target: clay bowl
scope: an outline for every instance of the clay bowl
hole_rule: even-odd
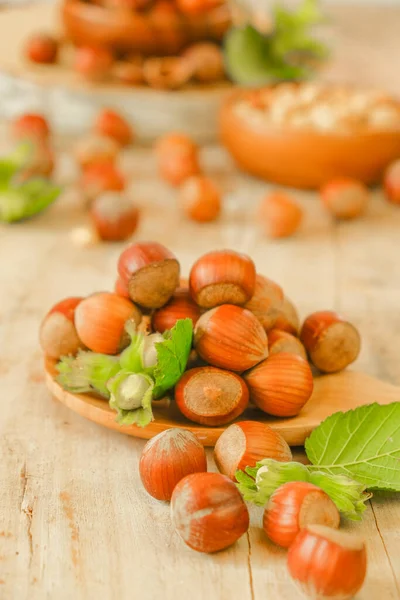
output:
[[[323,133],[312,130],[273,129],[266,124],[262,126],[249,123],[234,111],[234,106],[240,95],[251,93],[243,90],[234,93],[227,98],[222,107],[219,120],[220,139],[241,169],[264,180],[292,187],[310,189],[318,188],[331,179],[340,176],[353,177],[369,185],[379,183],[388,164],[400,156],[400,129],[366,130],[362,132],[340,133]]]
[[[167,14],[161,14],[151,10],[147,12],[136,12],[132,10],[115,8],[111,9],[96,3],[79,0],[64,0],[62,11],[62,19],[66,37],[78,45],[98,45],[107,47],[114,51],[123,51],[136,52],[147,55],[168,55],[177,53],[190,43],[207,40],[220,41],[230,25],[229,13],[227,7],[223,6],[210,11],[204,15],[186,16],[178,12],[172,12]]]

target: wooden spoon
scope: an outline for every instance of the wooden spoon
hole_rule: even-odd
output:
[[[364,374],[352,371],[344,371],[337,374],[316,377],[313,395],[298,416],[286,419],[274,418],[253,407],[249,408],[238,420],[256,420],[267,424],[280,433],[290,445],[302,445],[311,432],[327,417],[338,411],[345,411],[376,402],[383,405],[400,401],[400,388]],[[182,427],[192,431],[205,446],[214,446],[219,436],[229,425],[214,427],[198,425],[189,421],[179,412],[174,403],[167,399],[153,403],[154,421],[144,428],[134,426],[121,426],[115,420],[116,413],[109,407],[108,402],[89,394],[73,394],[64,390],[55,380],[55,362],[47,360],[45,364],[47,386],[53,396],[70,409],[83,417],[103,426],[124,434],[144,439],[148,439],[169,428]]]

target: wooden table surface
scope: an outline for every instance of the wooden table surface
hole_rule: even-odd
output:
[[[147,496],[138,477],[138,460],[144,442],[103,429],[80,418],[53,400],[45,388],[40,350],[37,342],[39,322],[48,308],[60,298],[112,288],[121,245],[84,245],[86,217],[78,194],[71,190],[45,214],[27,223],[0,227],[0,371],[2,398],[0,420],[0,600],[86,600],[97,599],[260,600],[295,600],[300,597],[287,576],[284,552],[267,541],[260,526],[262,510],[251,508],[252,524],[248,534],[229,550],[208,557],[187,549],[171,528],[168,506]],[[301,232],[293,239],[277,242],[267,241],[256,227],[255,208],[267,186],[239,174],[223,151],[213,146],[202,150],[206,170],[219,180],[225,192],[225,211],[220,223],[200,226],[186,222],[178,211],[175,194],[157,179],[151,150],[135,148],[124,157],[123,166],[132,176],[132,193],[142,208],[142,221],[136,239],[157,239],[173,250],[181,260],[183,273],[187,273],[193,260],[208,249],[227,247],[248,252],[254,257],[258,270],[279,282],[297,303],[302,315],[317,309],[338,309],[361,329],[363,346],[357,369],[400,385],[400,263],[399,258],[400,210],[387,204],[378,190],[373,192],[367,216],[352,223],[335,224],[323,211],[315,195],[295,193],[307,213]],[[400,599],[400,499],[376,497],[370,502],[362,523],[346,524],[345,528],[361,533],[368,541],[369,575],[358,600]],[[59,177],[65,181],[74,175],[66,153],[70,144],[57,139],[60,149]],[[388,83],[400,82],[393,58],[393,69],[386,67]],[[209,469],[216,469],[209,453]],[[388,49],[396,43],[390,37]],[[381,69],[376,76],[381,84]]]

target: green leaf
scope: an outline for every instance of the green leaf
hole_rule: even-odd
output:
[[[229,31],[224,41],[224,49],[225,65],[228,73],[232,80],[243,85],[261,85],[272,80],[273,76],[271,73],[271,59],[269,55],[268,44],[268,39],[250,25],[246,25],[245,27],[233,28]]]
[[[191,318],[190,319],[178,320],[175,326],[164,334],[165,342],[156,343],[158,361],[156,366],[152,372],[155,382],[155,386],[153,394],[154,398],[160,398],[177,383],[185,371],[192,345],[193,333],[193,326]]]
[[[0,220],[11,223],[29,218],[41,212],[57,199],[61,191],[60,187],[55,185],[43,178],[34,178],[19,185],[9,183],[8,187],[0,188]]]
[[[116,421],[121,425],[130,425],[134,424],[140,427],[145,427],[153,420],[152,403],[152,399],[154,386],[154,382],[151,377],[145,374],[132,373],[122,370],[109,382],[108,387],[111,393],[111,397],[109,403],[110,407],[117,412]],[[138,404],[136,408],[128,409],[121,408],[122,399],[127,400],[126,393],[122,388],[132,377],[145,379],[148,385],[147,388],[140,385],[134,385],[134,404]],[[139,390],[140,392],[140,397],[136,397]]]
[[[318,427],[314,431],[306,441],[305,447],[308,458],[313,465],[309,468],[334,475],[341,474],[346,475],[366,485],[368,489],[400,491],[400,402],[384,405],[373,404],[361,407],[344,413],[340,412],[329,417]]]
[[[58,383],[65,389],[73,393],[86,393],[95,392],[107,399],[111,396],[107,386],[108,381],[117,374],[120,369],[119,361],[118,357],[95,353],[88,351],[79,351],[76,357],[63,357],[58,363],[56,368],[59,374],[57,378]]]

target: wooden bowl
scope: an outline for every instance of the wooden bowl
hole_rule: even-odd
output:
[[[186,46],[194,42],[207,40],[220,41],[230,25],[230,16],[227,7],[223,6],[210,11],[204,15],[186,16],[178,12],[165,15],[158,15],[151,12],[139,12],[123,9],[111,9],[94,3],[86,2],[82,0],[64,0],[62,11],[62,19],[66,35],[75,45],[98,45],[107,47],[115,51],[123,51],[136,52],[146,55],[169,55],[178,53]]]
[[[245,171],[262,179],[291,187],[314,189],[319,187],[333,178],[341,176],[353,177],[367,184],[374,184],[380,182],[384,171],[388,164],[400,157],[400,129],[373,130],[351,133],[323,133],[313,130],[273,129],[266,124],[264,127],[247,122],[235,112],[234,106],[238,99],[251,92],[241,90],[234,93],[227,98],[222,107],[219,120],[220,139],[240,167]]]

